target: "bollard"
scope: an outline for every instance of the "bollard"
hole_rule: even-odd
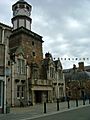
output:
[[[57,111],[59,111],[59,99],[57,97]]]
[[[78,99],[76,99],[76,107],[78,107]]]
[[[69,100],[70,102],[69,97],[67,97],[68,107],[69,110],[70,106]]]
[[[46,102],[44,102],[44,113],[46,113]]]
[[[90,97],[89,99],[89,105],[90,103]]]
[[[83,105],[85,105],[85,98],[83,98]]]

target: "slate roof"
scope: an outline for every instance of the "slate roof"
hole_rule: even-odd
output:
[[[90,80],[90,72],[85,71],[81,71],[79,72],[67,73],[65,76],[65,80]]]

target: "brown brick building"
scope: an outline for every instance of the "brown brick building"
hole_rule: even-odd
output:
[[[89,66],[84,66],[84,62],[79,62],[78,65],[79,65],[77,68],[75,64],[72,69],[64,70],[65,78],[66,91],[66,95],[70,97],[72,99],[76,99],[76,98],[80,99],[85,98],[89,98],[90,96],[90,70],[89,72],[90,68]]]

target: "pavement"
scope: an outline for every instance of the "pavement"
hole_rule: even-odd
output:
[[[26,120],[35,119],[39,117],[51,115],[55,114],[59,112],[60,113],[73,110],[75,109],[79,109],[85,107],[90,106],[89,101],[86,101],[84,106],[83,104],[83,101],[78,101],[78,107],[76,107],[76,101],[70,101],[70,107],[68,110],[68,103],[66,102],[60,102],[59,105],[59,111],[57,111],[57,103],[47,103],[46,106],[46,113],[44,113],[44,104],[37,104],[33,106],[25,107],[18,107],[10,108],[10,113],[6,114],[0,114],[0,120]],[[88,120],[90,120],[89,118]]]

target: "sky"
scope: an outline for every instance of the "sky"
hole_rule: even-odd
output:
[[[90,65],[90,53],[89,55],[90,47],[90,0],[46,0],[25,0],[32,5],[32,11],[31,15],[32,21],[32,26],[31,30],[36,33],[42,36],[44,41],[43,45],[43,49],[44,55],[46,52],[50,52],[51,53],[53,58],[56,59],[60,58],[63,67],[64,69],[73,67],[73,64],[76,64],[78,67],[78,62],[84,62],[85,66],[88,65]],[[12,8],[12,4],[13,4],[18,1],[16,0],[0,0],[0,22],[6,24],[10,26],[12,26],[11,21],[12,16],[13,18]]]

